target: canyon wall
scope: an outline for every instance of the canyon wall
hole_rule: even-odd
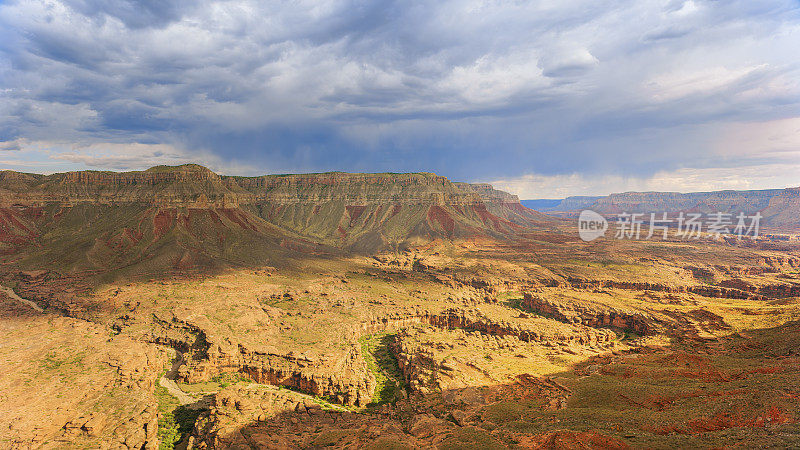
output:
[[[145,237],[148,244],[165,236],[174,236],[179,242],[194,241],[192,248],[202,249],[219,242],[245,238],[244,234],[276,236],[286,234],[285,247],[304,249],[319,244],[341,248],[369,251],[432,239],[483,236],[499,237],[517,232],[523,227],[552,219],[520,205],[517,197],[483,184],[454,183],[444,177],[430,173],[374,174],[327,173],[247,177],[221,176],[202,166],[190,164],[176,167],[160,166],[137,172],[111,172],[85,171],[42,175],[3,171],[0,177],[0,243],[6,243],[17,251],[20,245],[35,242],[66,217],[76,216],[72,225],[80,229],[87,241],[101,236],[105,243],[121,242],[122,247],[136,246]],[[209,211],[205,220],[199,211]],[[94,232],[86,227],[102,226]],[[69,212],[82,207],[80,214]],[[68,243],[56,242],[55,248]]]
[[[763,218],[761,223],[773,228],[784,229],[800,229],[800,188],[754,190],[736,191],[732,190],[688,193],[668,192],[634,192],[616,193],[600,197],[569,197],[561,201],[559,205],[548,210],[555,212],[573,212],[585,209],[590,209],[603,214],[636,213],[663,213],[676,214],[680,212],[693,212],[705,214],[720,212],[735,215],[741,212],[750,215],[760,212]]]

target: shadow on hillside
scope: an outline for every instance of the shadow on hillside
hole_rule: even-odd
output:
[[[140,258],[124,266],[111,267],[105,270],[61,271],[46,265],[40,265],[33,262],[6,266],[0,269],[0,285],[11,288],[21,297],[34,302],[46,312],[79,317],[88,317],[109,312],[110,305],[102,302],[96,303],[85,302],[93,292],[130,284],[149,284],[196,281],[211,278],[236,271],[247,271],[268,276],[277,270],[293,273],[302,271],[311,263],[322,264],[351,256],[347,251],[321,245],[314,252],[303,252],[282,247],[279,243],[271,243],[259,258],[248,261],[233,261],[222,258],[216,260],[200,252],[188,259],[192,263],[181,266],[181,257]],[[187,260],[185,251],[182,256]]]

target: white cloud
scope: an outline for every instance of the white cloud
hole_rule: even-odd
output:
[[[495,188],[516,194],[523,199],[557,199],[580,195],[607,195],[613,193],[636,191],[641,192],[653,191],[668,192],[697,192],[723,190],[736,190],[769,189],[800,186],[800,163],[794,164],[773,164],[731,168],[713,168],[703,169],[685,168],[667,172],[659,172],[650,177],[625,177],[613,175],[588,175],[580,174],[558,175],[525,175],[518,178],[489,181]]]
[[[27,140],[23,138],[18,138],[20,139],[16,139],[8,141],[0,141],[0,151],[18,151],[26,144]]]
[[[515,95],[528,92],[541,90],[551,84],[543,75],[542,70],[538,65],[537,52],[526,51],[501,56],[491,55],[483,55],[468,65],[453,67],[452,71],[439,83],[439,87],[445,91],[453,89],[458,96],[467,101],[470,105],[481,104],[495,105],[499,102],[506,102]]]
[[[517,177],[497,179],[489,182],[497,187],[519,195],[522,199],[547,198],[562,198],[573,195],[605,195],[616,192],[635,191],[664,191],[687,192],[732,189],[768,189],[800,186],[800,118],[757,122],[740,122],[715,126],[708,134],[708,140],[698,144],[708,151],[701,167],[687,167],[685,162],[679,159],[673,162],[677,167],[658,171],[646,176],[631,174],[626,176],[604,173],[573,173],[553,175],[531,173]],[[639,148],[638,152],[655,153],[665,151],[662,147]]]
[[[428,170],[467,180],[538,171],[556,177],[575,172],[587,177],[632,174],[645,179],[662,170],[673,171],[681,167],[704,168],[728,146],[739,159],[728,165],[763,165],[787,157],[792,148],[775,149],[757,126],[731,132],[731,125],[788,120],[797,116],[800,103],[800,66],[795,55],[800,29],[800,7],[791,0],[584,2],[577,1],[485,2],[469,0],[412,3],[341,0],[277,2],[246,0],[151,3],[135,9],[127,1],[65,0],[18,0],[0,4],[0,116],[0,141],[61,142],[69,148],[58,153],[62,164],[123,168],[138,167],[143,158],[126,159],[122,150],[106,157],[97,149],[128,145],[161,145],[183,150],[163,153],[158,160],[203,159],[218,163],[226,160],[274,170]],[[55,153],[38,152],[19,164],[31,164],[39,157],[44,171],[50,169]],[[727,141],[719,137],[724,132],[738,137]]]
[[[543,57],[540,63],[545,76],[552,77],[577,76],[582,75],[595,66],[599,64],[599,60],[589,52],[586,48],[576,47],[571,48],[567,45],[561,44]]]
[[[268,167],[259,167],[231,160],[223,160],[212,154],[199,154],[164,144],[120,143],[108,143],[84,145],[75,145],[67,142],[19,140],[15,143],[18,147],[12,157],[0,161],[0,165],[3,169],[22,170],[36,169],[41,172],[48,173],[87,169],[124,171],[135,170],[142,170],[158,165],[177,165],[189,163],[201,164],[221,174],[236,175],[259,175],[269,171]]]
[[[645,82],[646,89],[650,91],[650,96],[657,102],[669,101],[699,94],[713,94],[742,81],[747,77],[768,68],[766,65],[760,65],[733,69],[722,67],[711,67],[692,72],[680,71],[658,74],[652,79]]]

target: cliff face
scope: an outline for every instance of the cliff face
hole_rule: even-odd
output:
[[[389,174],[369,174],[325,173],[319,174],[279,175],[255,177],[224,177],[232,182],[255,195],[257,201],[263,201],[281,205],[288,205],[309,202],[319,203],[333,201],[343,201],[351,203],[386,203],[401,202],[405,204],[433,203],[444,204],[466,204],[481,203],[481,198],[476,192],[461,189],[446,178],[429,173]]]
[[[458,187],[466,191],[473,191],[479,195],[482,200],[489,203],[504,204],[516,204],[520,202],[518,196],[502,191],[494,189],[493,186],[487,183],[453,183]]]
[[[465,183],[454,183],[443,177],[428,173],[402,174],[363,174],[327,173],[322,174],[265,176],[249,178],[243,177],[225,177],[226,182],[234,183],[255,196],[253,207],[257,215],[269,222],[332,245],[372,249],[414,238],[446,238],[513,233],[520,226],[547,220],[545,216],[521,206],[517,197],[494,189],[489,185],[472,185]]]
[[[631,192],[614,194],[598,199],[592,206],[600,209],[605,212],[621,212],[625,211],[646,212],[666,212],[693,211],[706,213],[715,212],[744,212],[749,214],[764,209],[769,203],[770,199],[781,192],[780,190],[765,190],[761,191],[725,191],[690,193],[656,192]]]
[[[490,213],[511,221],[520,225],[526,225],[532,222],[537,223],[549,221],[549,217],[537,211],[527,208],[521,204],[518,196],[502,191],[494,189],[490,184],[484,183],[471,184],[463,183],[456,183],[464,186],[465,189],[471,189],[479,195]]]
[[[42,206],[55,203],[65,207],[84,203],[111,205],[128,204],[144,204],[165,206],[212,207],[231,207],[253,202],[252,196],[235,185],[225,185],[219,175],[201,166],[185,165],[176,167],[156,167],[140,172],[108,172],[86,171],[62,173],[47,176],[6,172],[0,180],[0,206]]]
[[[762,215],[764,215],[769,223],[777,227],[800,228],[800,188],[790,188],[782,190],[778,195],[771,198],[766,208],[762,211]]]
[[[457,183],[431,173],[395,174],[360,174],[334,173],[243,177],[221,176],[199,165],[186,165],[174,167],[159,166],[144,171],[123,173],[87,171],[45,175],[0,171],[0,252],[15,253],[24,248],[35,248],[40,263],[44,260],[70,262],[70,270],[91,270],[101,265],[126,266],[146,257],[177,267],[203,266],[223,259],[243,263],[259,261],[274,251],[315,251],[321,246],[369,252],[388,247],[404,246],[439,238],[449,239],[477,236],[507,236],[537,222],[547,221],[547,217],[521,206],[516,197],[488,186]]]
[[[589,207],[603,197],[599,196],[571,196],[561,200],[559,204],[550,208],[549,211],[571,211],[584,209]]]
[[[718,212],[734,214],[741,212],[750,215],[760,211],[763,217],[762,225],[778,228],[800,228],[800,188],[782,189],[737,191],[730,190],[722,191],[687,193],[665,192],[635,192],[617,193],[602,197],[570,197],[562,201],[553,211],[575,211],[585,209],[591,209],[602,214],[635,213],[662,213],[695,212],[707,214]]]

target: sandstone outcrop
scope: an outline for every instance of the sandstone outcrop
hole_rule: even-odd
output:
[[[258,383],[291,388],[314,395],[331,399],[340,404],[363,406],[369,403],[375,384],[375,378],[368,370],[356,343],[352,344],[347,351],[332,358],[312,358],[292,352],[284,353],[249,349],[242,345],[222,344],[214,335],[208,335],[200,326],[173,318],[169,320],[160,319],[159,333],[150,335],[148,339],[154,342],[172,347],[185,354],[185,364],[178,369],[178,377],[189,384],[208,381],[215,376],[227,372],[241,373]]]
[[[0,350],[0,398],[4,407],[0,410],[0,422],[5,426],[0,431],[0,442],[11,448],[60,448],[64,447],[150,449],[158,449],[157,424],[158,412],[153,393],[157,376],[166,361],[166,355],[153,347],[125,336],[109,337],[108,328],[90,322],[38,312],[5,298],[0,292],[0,334],[4,338]]]
[[[641,335],[648,335],[662,330],[661,321],[650,315],[642,312],[634,312],[617,310],[613,308],[596,305],[569,304],[550,301],[542,295],[525,293],[522,302],[522,306],[530,310],[556,319],[568,323],[578,323],[592,327],[612,327],[632,331]]]
[[[411,391],[426,394],[470,387],[489,386],[511,383],[520,376],[543,375],[563,370],[551,361],[584,357],[610,351],[615,346],[611,344],[552,341],[524,341],[513,335],[499,335],[483,332],[460,329],[440,329],[430,327],[404,329],[396,334],[392,347],[403,375]]]

